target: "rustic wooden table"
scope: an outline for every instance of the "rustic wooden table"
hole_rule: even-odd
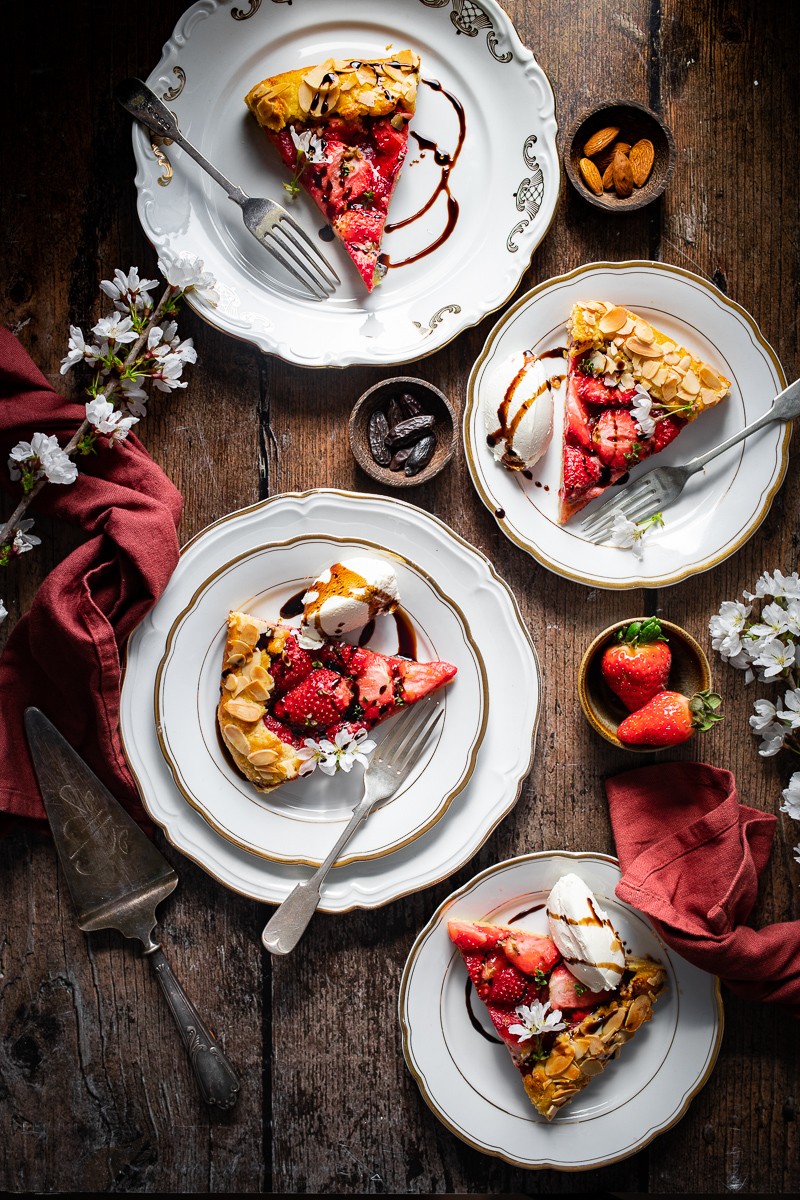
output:
[[[545,684],[536,760],[514,811],[455,877],[379,910],[316,919],[298,954],[276,962],[263,953],[258,939],[268,909],[221,887],[157,836],[182,883],[162,909],[162,933],[178,974],[220,1031],[243,1080],[240,1102],[227,1116],[209,1115],[199,1097],[149,968],[116,936],[80,934],[48,838],[18,832],[0,843],[4,919],[0,951],[0,1187],[9,1191],[256,1192],[792,1192],[800,1187],[797,1122],[798,1032],[779,1012],[725,995],[725,1036],[715,1071],[680,1123],[628,1160],[585,1174],[520,1171],[462,1145],[430,1113],[403,1061],[395,1006],[400,971],[416,933],[448,892],[491,863],[527,851],[557,848],[614,851],[601,781],[631,762],[595,736],[581,716],[573,684],[582,649],[597,631],[622,616],[653,610],[686,627],[708,648],[708,616],[768,569],[798,566],[797,458],[764,524],[738,554],[706,574],[666,590],[627,594],[590,590],[552,575],[506,539],[476,497],[460,450],[449,469],[413,496],[486,554],[513,588],[538,649]],[[580,201],[565,181],[556,218],[519,290],[590,260],[654,259],[695,270],[751,311],[792,377],[797,375],[798,175],[792,135],[799,121],[796,65],[800,11],[780,0],[616,0],[503,0],[554,86],[561,129],[582,109],[608,96],[634,97],[661,110],[678,143],[678,166],[664,200],[626,218],[610,219]],[[2,198],[2,317],[56,386],[69,323],[92,324],[99,279],[134,262],[154,276],[156,259],[137,222],[129,121],[110,100],[115,81],[153,68],[186,0],[99,9],[86,0],[59,5],[14,4],[6,13],[5,187]],[[345,421],[357,395],[392,369],[302,370],[211,329],[186,310],[181,330],[194,338],[199,358],[188,389],[153,407],[140,436],[185,497],[183,542],[218,517],[274,493],[320,485],[375,492],[349,454]],[[688,752],[734,770],[746,802],[775,813],[792,764],[782,758],[761,760],[746,725],[751,703],[739,676],[716,660],[713,668],[728,720]],[[75,545],[79,535],[41,519],[43,545],[4,574],[0,590],[10,611],[0,644],[52,565]],[[782,818],[754,920],[759,923],[797,918],[800,871],[791,854],[798,828]],[[462,405],[469,370],[496,318],[492,315],[416,368]]]

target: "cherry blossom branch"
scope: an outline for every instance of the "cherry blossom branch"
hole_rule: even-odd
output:
[[[168,284],[137,340],[124,360],[123,368],[127,369],[137,360],[147,341],[151,329],[157,326],[169,303],[178,293],[178,289]],[[49,481],[46,476],[41,476],[23,496],[19,503],[0,530],[0,548],[8,543],[19,526],[20,522],[31,503]],[[91,424],[87,416],[81,424],[65,447],[63,452],[72,459],[78,451],[79,445],[91,428]],[[113,381],[105,391],[107,396],[118,389],[117,381]]]

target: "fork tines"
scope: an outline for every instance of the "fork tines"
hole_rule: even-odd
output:
[[[375,750],[370,761],[385,768],[402,769],[406,758],[410,752],[416,751],[415,757],[422,751],[438,723],[443,716],[444,710],[437,702],[430,703],[422,702],[398,717],[391,730]]]
[[[599,543],[608,539],[616,516],[621,515],[635,523],[649,515],[658,507],[659,501],[657,492],[648,479],[644,478],[626,489],[625,492],[607,501],[591,516],[582,521],[581,530],[588,540]]]
[[[340,278],[301,228],[289,216],[281,216],[271,222],[270,227],[262,232],[259,239],[266,250],[310,292],[312,298],[316,300],[327,299],[334,291]]]

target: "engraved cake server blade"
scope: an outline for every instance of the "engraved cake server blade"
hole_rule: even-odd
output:
[[[177,1024],[206,1103],[224,1110],[235,1104],[240,1084],[233,1068],[176,979],[158,942],[153,940],[157,905],[176,888],[179,878],[165,858],[40,710],[32,706],[25,711],[25,726],[32,759],[63,871],[78,915],[78,925],[84,932],[114,927],[126,937],[141,941]]]
[[[288,271],[299,281],[316,302],[331,296],[341,281],[336,272],[305,232],[283,207],[270,199],[250,197],[241,188],[230,181],[199,152],[182,134],[172,114],[145,83],[134,78],[123,81],[115,90],[115,97],[123,108],[158,136],[169,138],[178,145],[225,190],[229,198],[241,207],[245,226],[258,242]]]

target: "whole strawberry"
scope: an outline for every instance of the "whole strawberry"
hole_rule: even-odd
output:
[[[352,683],[328,668],[316,668],[302,682],[290,690],[274,704],[273,712],[280,722],[286,722],[295,728],[327,728],[342,719],[353,698]]]
[[[696,693],[691,697],[672,691],[663,690],[659,692],[642,707],[625,718],[616,731],[620,740],[626,744],[665,747],[676,745],[686,741],[698,730],[704,731],[723,718],[716,711],[721,701],[720,695],[706,691]]]
[[[655,695],[666,688],[672,660],[671,651],[658,620],[652,617],[641,622],[637,621],[618,631],[614,642],[604,652],[601,659],[601,672],[609,688],[620,698],[627,709],[632,712],[640,708]]]

